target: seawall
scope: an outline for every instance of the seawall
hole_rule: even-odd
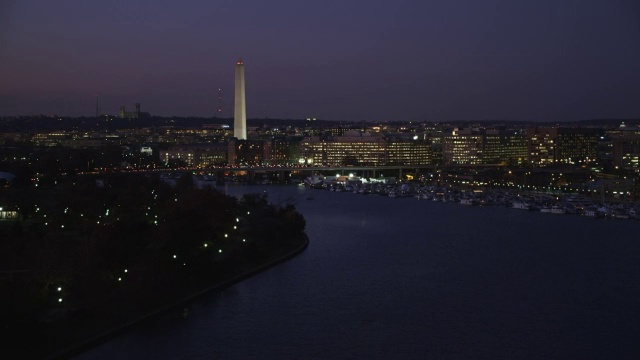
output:
[[[289,260],[303,252],[307,247],[309,243],[309,239],[307,235],[303,233],[300,244],[284,254],[260,264],[253,268],[234,274],[229,274],[228,278],[222,279],[211,284],[199,291],[190,294],[168,305],[153,310],[139,316],[132,320],[125,323],[120,326],[104,331],[97,335],[79,344],[73,345],[67,348],[57,352],[48,357],[50,359],[66,359],[80,354],[90,349],[108,341],[120,335],[133,328],[164,314],[181,309],[198,298],[208,293],[226,288],[262,272],[274,266]]]

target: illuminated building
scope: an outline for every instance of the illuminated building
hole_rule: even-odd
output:
[[[581,164],[596,160],[597,156],[598,140],[603,133],[600,129],[584,128],[558,128],[558,135],[556,143],[556,162],[571,164]]]
[[[314,164],[326,166],[372,166],[395,165],[419,165],[430,164],[432,160],[431,155],[432,154],[430,141],[421,140],[409,134],[409,138],[393,135],[383,135],[379,133],[369,133],[356,130],[346,131],[344,136],[333,137],[329,136],[322,137],[318,136],[307,137],[302,141],[300,152],[307,164]]]
[[[432,164],[433,160],[433,154],[431,140],[426,140],[417,135],[411,135],[408,138],[394,135],[386,135],[387,141],[387,160],[386,165],[419,165]]]
[[[443,140],[442,153],[443,163],[449,165],[470,165],[522,163],[527,157],[527,138],[517,131],[513,131],[489,129],[461,129],[455,128],[450,136],[445,136]]]
[[[39,146],[44,146],[51,147],[60,145],[61,142],[72,138],[72,134],[64,131],[57,131],[59,132],[43,133],[37,133],[33,134],[31,140],[34,145]]]
[[[442,152],[443,162],[446,165],[477,165],[482,164],[482,160],[481,156],[482,150],[483,136],[478,130],[468,129],[461,129],[455,128],[450,136],[445,136],[443,140]]]
[[[4,209],[4,207],[0,207],[0,221],[3,220],[16,220],[20,219],[20,215],[18,211],[13,209],[9,210],[8,209]]]
[[[590,161],[594,161],[597,157],[598,141],[603,132],[599,129],[583,128],[532,127],[527,132],[529,139],[529,160],[532,164],[540,166],[546,166],[556,163],[575,164],[586,163]]]
[[[526,136],[515,130],[486,130],[483,141],[482,160],[482,164],[520,164],[527,160],[528,156],[528,140]]]
[[[303,137],[296,137],[284,136],[282,137],[275,137],[270,141],[272,142],[270,164],[291,164],[298,163],[301,156],[300,145]]]
[[[311,163],[327,166],[357,165],[368,166],[377,166],[386,164],[387,159],[386,152],[386,142],[381,134],[363,133],[354,130],[346,132],[344,136],[336,137],[327,137],[313,136],[304,139],[301,146],[303,156],[307,159],[311,159]]]
[[[223,143],[215,143],[211,144],[176,146],[170,148],[170,149],[160,151],[160,160],[166,164],[174,165],[179,164],[189,167],[193,167],[204,168],[212,166],[217,166],[226,164],[227,160],[227,145]]]
[[[557,136],[557,128],[539,127],[533,127],[526,130],[529,140],[529,160],[532,164],[540,166],[552,165],[555,161],[555,144]]]
[[[235,77],[235,94],[234,117],[234,137],[240,140],[247,140],[246,117],[245,88],[244,67],[242,59],[239,59],[236,64]]]
[[[228,164],[232,166],[239,165],[264,165],[270,162],[272,145],[270,140],[231,140],[228,144]]]
[[[629,134],[623,134],[613,139],[613,165],[621,168],[632,169],[638,171],[640,170],[640,134],[627,133]]]

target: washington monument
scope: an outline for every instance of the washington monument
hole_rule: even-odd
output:
[[[234,118],[234,137],[240,140],[246,140],[247,137],[246,132],[246,113],[245,92],[244,65],[242,59],[239,59],[236,64],[235,77],[235,95]]]

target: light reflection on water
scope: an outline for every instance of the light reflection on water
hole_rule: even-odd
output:
[[[305,216],[311,245],[298,257],[215,294],[209,294],[194,304],[191,316],[184,320],[174,314],[136,329],[80,356],[79,359],[200,358],[206,359],[394,358],[626,358],[640,352],[636,336],[640,331],[640,261],[640,240],[636,238],[640,222],[584,219],[578,216],[531,213],[498,207],[468,207],[404,198],[398,199],[275,186],[225,186],[227,193],[234,196],[247,191],[268,192],[270,201],[291,201]]]

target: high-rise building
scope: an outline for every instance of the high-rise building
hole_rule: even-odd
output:
[[[236,64],[235,77],[235,95],[234,118],[234,137],[240,140],[247,140],[246,121],[246,114],[245,91],[244,66],[242,59],[239,59]]]

